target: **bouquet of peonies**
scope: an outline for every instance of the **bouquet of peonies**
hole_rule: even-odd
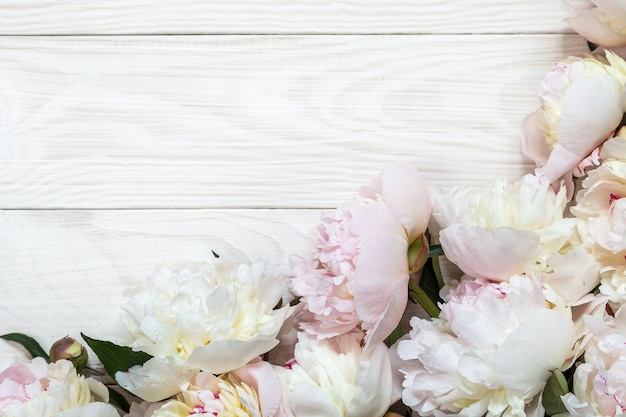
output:
[[[538,164],[536,170],[515,181],[495,180],[482,188],[458,187],[430,191],[413,165],[394,164],[337,209],[323,214],[314,234],[310,258],[292,257],[289,275],[272,273],[262,261],[236,264],[215,254],[210,260],[158,267],[143,288],[129,289],[117,320],[96,335],[82,335],[116,385],[108,387],[83,374],[87,350],[70,338],[53,345],[50,356],[31,338],[20,333],[1,336],[24,345],[35,359],[0,367],[0,417],[19,416],[165,417],[194,416],[313,417],[380,417],[384,415],[455,416],[626,416],[626,268],[626,129],[622,129],[626,107],[626,62],[615,52],[600,49],[585,57],[570,57],[556,65],[541,84],[541,106],[522,121],[523,151]],[[567,1],[573,26],[595,43],[611,47],[626,44],[626,11],[619,2]],[[442,275],[439,258],[445,255],[462,273]]]

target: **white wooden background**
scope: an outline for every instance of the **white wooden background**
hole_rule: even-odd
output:
[[[308,236],[323,209],[337,206],[392,161],[408,161],[417,165],[432,188],[463,183],[477,185],[496,177],[515,178],[531,170],[531,163],[520,154],[519,128],[522,118],[536,106],[539,83],[555,61],[587,50],[586,42],[567,27],[558,0],[470,0],[452,2],[441,0],[221,0],[110,0],[104,1],[0,0],[0,333],[23,332],[32,335],[46,347],[65,334],[92,333],[118,312],[123,289],[141,284],[160,262],[187,258],[202,259],[212,250],[233,259],[264,258],[274,267],[286,266],[289,254],[309,254]],[[14,346],[0,341],[0,364],[19,353]]]

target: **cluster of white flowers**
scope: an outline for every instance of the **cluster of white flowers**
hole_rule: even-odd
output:
[[[618,321],[626,318],[622,305],[626,304],[626,143],[619,128],[626,109],[626,61],[608,50],[606,56],[572,57],[556,65],[543,82],[540,107],[524,120],[524,151],[538,163],[536,171],[514,182],[496,180],[482,189],[459,187],[434,195],[433,215],[441,228],[439,236],[445,255],[465,274],[460,282],[448,281],[438,319],[411,319],[412,330],[395,348],[404,377],[402,401],[421,416],[543,416],[546,411],[541,400],[547,382],[554,372],[574,373],[572,392],[562,392],[562,406],[549,409],[551,413],[576,416],[614,416],[626,414],[626,374],[623,324]],[[577,176],[579,189],[574,196]]]

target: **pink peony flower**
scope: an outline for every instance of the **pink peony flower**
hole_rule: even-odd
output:
[[[85,415],[92,417],[118,417],[118,413],[114,407],[108,404],[108,392],[105,386],[91,378],[86,378],[78,374],[70,361],[62,360],[49,364],[42,358],[35,358],[28,363],[18,362],[11,365],[0,373],[0,417],[67,417]]]
[[[504,283],[497,284],[465,279],[449,293],[447,302],[443,304],[440,318],[429,320],[415,318],[411,320],[412,329],[408,337],[397,344],[397,354],[401,361],[400,370],[405,376],[403,386],[403,402],[422,416],[453,414],[467,416],[525,415],[525,411],[544,387],[551,370],[569,366],[569,361],[575,354],[572,350],[575,340],[575,329],[568,310],[549,309],[539,280],[517,275]]]
[[[557,186],[561,178],[565,179],[568,190],[572,189],[571,174],[579,164],[588,158],[594,150],[612,135],[622,119],[624,111],[623,88],[626,81],[626,62],[612,52],[607,52],[606,59],[601,57],[589,57],[585,58],[571,57],[555,66],[553,70],[547,74],[541,89],[541,107],[525,118],[522,127],[524,153],[537,163],[536,175],[544,185],[553,184]]]
[[[324,215],[317,231],[316,248],[312,263],[299,258],[293,260],[295,276],[291,283],[292,291],[303,300],[304,308],[300,316],[300,325],[303,330],[320,338],[330,338],[358,328],[366,332],[365,342],[369,345],[380,343],[397,325],[406,307],[409,272],[408,248],[411,243],[425,234],[430,214],[430,201],[427,189],[414,166],[399,164],[389,168],[369,186],[362,189],[359,195],[333,212]]]

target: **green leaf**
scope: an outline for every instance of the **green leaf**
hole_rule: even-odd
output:
[[[49,364],[50,360],[49,356],[47,353],[35,339],[26,335],[19,333],[8,333],[10,334],[1,335],[0,338],[10,341],[15,342],[23,346],[29,353],[33,357],[43,357]]]
[[[442,301],[439,295],[440,290],[442,285],[439,281],[437,274],[438,264],[436,258],[429,258],[424,267],[422,271],[422,274],[419,282],[419,286],[424,290],[427,295],[435,304]]]
[[[567,410],[562,401],[560,396],[567,394],[569,391],[567,380],[561,371],[557,369],[553,371],[547,382],[543,395],[542,403],[546,411],[546,414],[550,416],[567,412]]]
[[[430,257],[437,256],[443,256],[444,254],[442,247],[440,244],[434,244],[429,246],[429,255]]]
[[[107,386],[109,394],[109,404],[110,404],[124,411],[124,412],[128,413],[130,409],[130,404],[123,395],[109,386]]]
[[[81,333],[82,337],[98,357],[105,369],[108,375],[115,379],[115,373],[119,371],[125,372],[130,368],[136,365],[142,365],[147,361],[153,357],[145,352],[137,351],[133,351],[132,348],[117,345],[111,342],[93,339]]]

